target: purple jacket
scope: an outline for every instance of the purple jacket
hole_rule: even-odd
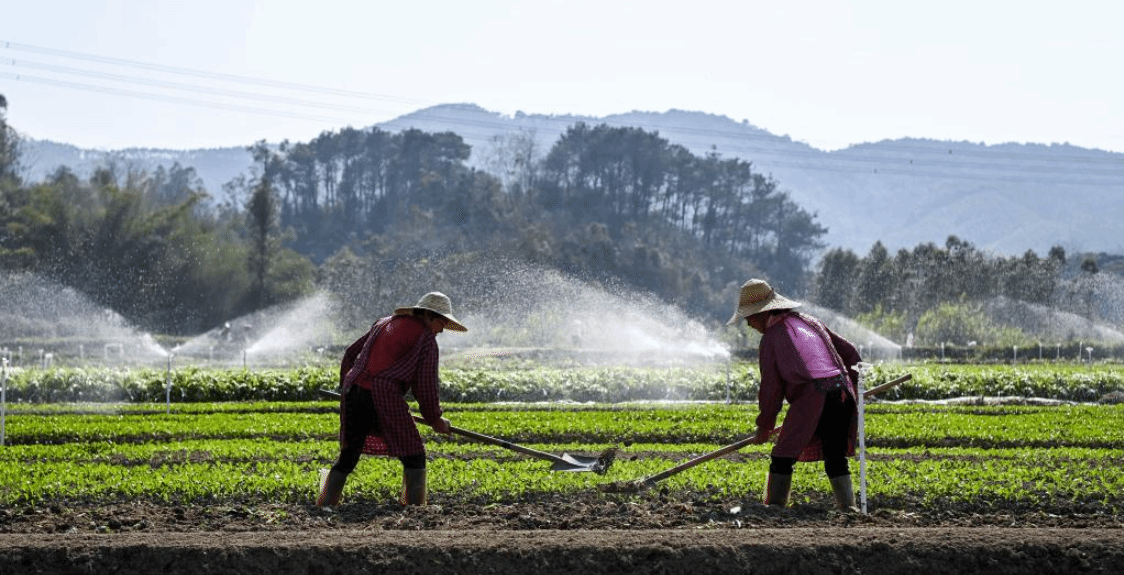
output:
[[[815,432],[826,398],[825,394],[817,390],[809,370],[781,320],[766,328],[760,343],[759,360],[761,383],[758,400],[760,411],[755,423],[759,429],[771,430],[776,427],[776,420],[785,400],[790,404],[780,433],[771,454],[780,457],[793,457],[801,461],[818,461],[823,459],[822,445]],[[854,398],[857,373],[849,368],[857,364],[861,359],[855,346],[830,330],[822,322],[811,316],[793,311],[784,314],[783,318],[801,320],[820,334],[835,352],[834,361],[841,372],[847,374],[847,393]],[[857,436],[856,425],[852,424],[849,436],[848,455],[853,455]]]

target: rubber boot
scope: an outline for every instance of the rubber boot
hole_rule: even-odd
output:
[[[844,475],[829,479],[834,494],[838,510],[845,512],[860,512],[856,506],[852,483],[850,475]]]
[[[324,475],[322,469],[322,478],[320,492],[316,504],[319,507],[333,507],[338,506],[344,485],[347,479],[347,474],[333,470]]]
[[[791,475],[785,475],[768,473],[764,499],[764,505],[784,507],[787,505],[791,487]]]
[[[405,468],[403,471],[403,488],[400,501],[403,505],[425,505],[427,501],[426,474],[426,469],[413,469]]]

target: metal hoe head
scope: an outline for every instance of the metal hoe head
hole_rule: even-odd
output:
[[[567,453],[563,453],[560,458],[553,463],[551,469],[555,471],[561,471],[580,472],[591,471],[598,474],[605,474],[615,459],[617,448],[609,448],[603,452],[597,457],[574,455]]]

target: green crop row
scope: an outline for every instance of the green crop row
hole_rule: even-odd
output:
[[[933,446],[1047,447],[1054,446],[1124,448],[1124,437],[1120,433],[1120,422],[1124,420],[1124,405],[1006,406],[936,406],[924,404],[872,404],[865,414],[866,433],[869,444],[888,447]],[[751,433],[757,411],[754,405],[699,404],[608,406],[575,410],[508,405],[506,411],[494,407],[480,410],[449,404],[447,414],[455,426],[520,443],[731,443]],[[8,444],[133,443],[211,439],[272,439],[298,441],[334,438],[338,431],[338,417],[315,406],[312,411],[217,412],[125,414],[13,414],[8,420],[7,439]]]
[[[29,405],[8,416],[9,444],[0,448],[0,506],[76,501],[113,502],[136,500],[175,503],[299,503],[312,501],[319,471],[335,460],[337,420],[329,402],[302,403],[212,404],[175,405],[168,415],[157,405],[123,406],[125,413],[71,413]],[[1124,445],[1119,428],[1124,418],[1124,406],[970,406],[871,404],[866,417],[868,492],[882,507],[940,506],[952,503],[1065,512],[1076,509],[1118,513],[1124,496]],[[748,435],[756,409],[751,405],[699,404],[540,404],[447,404],[448,414],[456,425],[551,453],[594,455],[610,445],[621,447],[616,462],[607,474],[550,472],[550,463],[498,447],[426,431],[433,497],[484,502],[517,501],[525,497],[596,490],[605,483],[645,478]],[[721,500],[758,498],[764,479],[769,449],[758,445],[679,473],[661,482],[660,489]],[[390,458],[365,458],[347,486],[348,501],[391,502],[400,486],[400,463]],[[794,502],[831,497],[818,464],[802,464],[794,479]]]
[[[117,502],[127,500],[144,500],[173,503],[312,502],[319,470],[327,465],[321,461],[280,457],[268,460],[230,461],[156,461],[149,465],[129,465],[100,461],[41,461],[26,465],[6,465],[0,468],[0,503],[8,506],[53,501]],[[990,502],[1047,509],[1075,503],[1117,510],[1124,501],[1124,471],[1118,457],[1112,466],[1095,457],[1077,457],[1074,453],[1024,452],[1000,457],[986,450],[956,457],[897,457],[895,453],[872,451],[867,464],[868,494],[884,501],[902,500],[922,505],[937,505],[949,502]],[[445,457],[440,450],[431,450],[430,485],[437,501],[442,497],[455,497],[482,502],[515,501],[528,495],[593,491],[610,482],[624,482],[654,476],[684,461],[667,457],[619,458],[607,474],[551,472],[546,463],[533,459]],[[756,498],[762,489],[768,462],[763,454],[744,461],[722,458],[704,463],[661,481],[659,487],[673,492],[709,494],[717,498]],[[348,482],[347,498],[354,501],[393,501],[400,482],[401,466],[395,459],[366,457]],[[793,477],[796,502],[831,492],[817,464],[804,464]]]
[[[756,365],[742,362],[695,367],[657,368],[593,367],[504,369],[489,367],[442,368],[442,398],[448,402],[545,401],[568,401],[610,403],[649,400],[755,401],[759,380]],[[318,390],[338,387],[338,370],[321,366],[285,370],[209,369],[190,367],[172,370],[91,368],[21,369],[8,370],[8,401],[14,403],[90,402],[127,402],[131,403],[249,401],[306,401],[318,399]],[[878,365],[869,377],[868,388],[910,372],[914,378],[882,394],[888,400],[930,400],[966,396],[1028,396],[1081,402],[1118,401],[1124,396],[1124,372],[1109,365],[1029,364],[1014,366],[979,366],[891,363]]]

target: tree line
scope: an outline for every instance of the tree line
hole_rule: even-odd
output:
[[[623,281],[695,313],[715,314],[729,306],[730,289],[751,275],[768,274],[776,283],[797,288],[804,282],[804,271],[821,247],[825,229],[770,178],[755,172],[750,162],[713,153],[700,157],[650,131],[579,123],[571,126],[547,152],[538,151],[532,133],[498,137],[485,152],[486,171],[466,165],[472,151],[458,134],[406,130],[393,134],[377,128],[326,132],[306,143],[284,142],[274,148],[261,141],[252,147],[257,173],[229,186],[244,193],[265,181],[276,202],[280,228],[294,230],[292,248],[321,265],[343,250],[380,259],[438,252],[455,253],[481,250],[556,268],[592,281]]]
[[[929,242],[891,254],[879,241],[862,257],[848,249],[834,248],[825,253],[811,282],[809,297],[820,305],[858,319],[881,334],[903,343],[915,338],[919,344],[932,346],[947,343],[958,345],[1017,345],[1035,341],[1035,333],[1051,332],[1066,337],[1063,330],[1041,323],[1059,323],[1059,311],[1092,323],[1113,315],[1102,306],[1113,304],[1101,297],[1112,289],[1098,273],[1097,259],[1089,253],[1079,260],[1068,259],[1064,247],[1054,245],[1043,258],[1030,249],[1022,255],[1006,257],[988,254],[954,235],[948,237],[943,247]],[[1001,314],[1009,316],[1004,322],[993,317]]]
[[[722,320],[730,313],[739,283],[750,277],[766,277],[779,290],[888,328],[897,337],[924,324],[925,314],[943,305],[961,305],[999,295],[1052,307],[1073,282],[1064,278],[1065,253],[1058,247],[1042,258],[1030,252],[1019,258],[992,257],[953,237],[942,248],[929,243],[892,255],[878,243],[863,258],[844,248],[822,253],[825,228],[774,180],[755,171],[751,162],[710,152],[701,156],[644,129],[574,124],[547,150],[539,150],[533,133],[494,137],[488,150],[473,150],[455,133],[350,128],[326,132],[307,142],[251,145],[254,167],[216,192],[204,189],[193,168],[176,165],[150,173],[111,163],[84,180],[64,166],[40,183],[19,180],[19,137],[4,121],[4,100],[0,99],[0,268],[35,272],[74,288],[147,330],[172,334],[195,334],[244,314],[298,298],[322,285],[351,290],[356,297],[370,295],[370,287],[355,287],[388,267],[384,263],[472,253],[477,258],[503,257],[558,269],[590,281],[619,283],[655,295],[699,317]],[[480,169],[468,166],[471,153],[481,153]]]

